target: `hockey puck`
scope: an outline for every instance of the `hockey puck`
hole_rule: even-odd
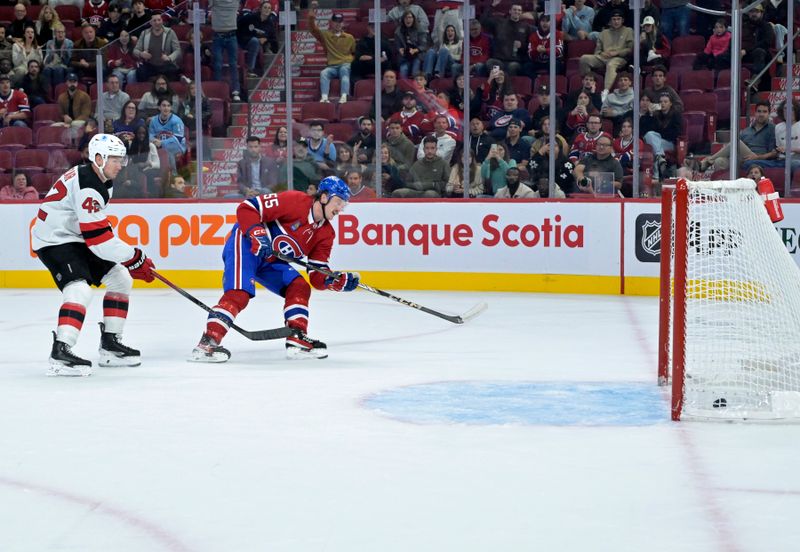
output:
[[[719,398],[712,403],[713,408],[726,408],[727,406],[727,400],[724,398]]]

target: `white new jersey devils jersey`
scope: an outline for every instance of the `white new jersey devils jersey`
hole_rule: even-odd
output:
[[[31,230],[32,244],[34,252],[46,247],[75,242],[85,242],[92,252],[100,258],[114,262],[122,262],[131,259],[135,253],[133,247],[116,238],[104,212],[112,195],[112,181],[101,182],[90,164],[70,168],[58,179],[42,201],[35,223]]]

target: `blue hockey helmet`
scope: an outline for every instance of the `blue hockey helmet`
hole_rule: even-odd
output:
[[[326,193],[329,198],[335,196],[340,197],[344,202],[349,202],[351,194],[349,187],[343,180],[335,176],[329,176],[320,181],[318,188],[318,194]]]

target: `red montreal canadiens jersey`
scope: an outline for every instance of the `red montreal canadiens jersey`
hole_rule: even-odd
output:
[[[325,220],[317,223],[313,221],[312,207],[315,199],[303,192],[295,191],[287,191],[277,194],[265,194],[243,201],[237,209],[237,218],[239,229],[245,235],[254,225],[262,224],[266,227],[272,240],[272,248],[287,256],[299,259],[306,257],[311,264],[327,265],[331,252],[335,236],[335,232],[331,224]]]
[[[27,96],[23,91],[12,89],[7,97],[0,96],[0,109],[6,109],[8,114],[13,113],[30,111],[29,101]]]

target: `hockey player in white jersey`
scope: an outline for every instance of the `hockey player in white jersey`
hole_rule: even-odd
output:
[[[154,263],[142,251],[123,242],[115,236],[104,211],[112,195],[113,181],[127,161],[125,146],[117,136],[97,133],[90,141],[88,148],[90,163],[69,168],[54,184],[42,202],[31,233],[33,249],[51,273],[63,296],[49,362],[48,376],[86,376],[91,374],[91,362],[74,355],[70,349],[77,342],[92,295],[91,285],[106,285],[98,364],[105,366],[136,366],[141,363],[139,351],[123,345],[120,340],[127,314],[129,297],[133,278],[153,282]]]

